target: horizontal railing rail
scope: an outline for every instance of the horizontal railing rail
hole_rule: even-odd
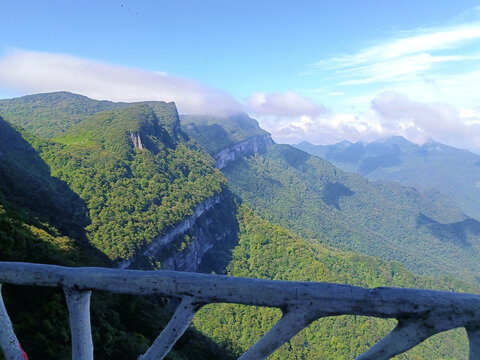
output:
[[[240,356],[240,360],[255,360],[264,359],[310,323],[322,317],[341,315],[358,315],[397,319],[398,323],[394,330],[356,359],[386,359],[411,349],[432,335],[455,328],[466,327],[470,348],[470,359],[480,359],[480,295],[427,290],[396,288],[378,288],[370,289],[347,285],[329,283],[280,281],[172,271],[149,271],[100,268],[76,268],[28,263],[0,262],[0,282],[22,285],[32,285],[63,288],[69,310],[73,360],[93,360],[93,347],[90,320],[90,292],[96,290],[122,294],[157,295],[181,300],[171,320],[151,346],[139,359],[144,360],[163,359],[188,327],[199,308],[208,303],[232,303],[280,308],[284,316],[248,350]],[[0,296],[0,345],[7,359],[23,359],[23,355],[2,299]]]

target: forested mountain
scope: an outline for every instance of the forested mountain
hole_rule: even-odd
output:
[[[146,104],[134,105],[120,109],[101,112],[72,127],[63,137],[57,138],[55,143],[46,145],[39,141],[35,143],[42,157],[51,168],[53,175],[63,180],[85,201],[91,222],[86,229],[91,243],[114,260],[128,259],[182,219],[194,212],[196,206],[205,199],[221,193],[226,183],[221,173],[215,170],[208,156],[193,144],[189,144],[179,130],[177,113],[174,104],[158,103],[156,109]]]
[[[74,124],[79,122],[89,115],[93,115],[100,111],[112,109],[128,105],[124,103],[115,103],[108,101],[102,101],[94,100],[84,96],[65,92],[54,92],[24,96],[19,98],[0,100],[0,114],[11,122],[19,125],[30,132],[36,135],[48,138],[52,138],[61,134]]]
[[[411,270],[428,274],[453,274],[464,279],[474,280],[480,273],[480,267],[477,260],[480,250],[480,224],[477,220],[467,217],[447,198],[435,192],[424,193],[395,183],[371,182],[358,175],[346,173],[324,160],[287,145],[274,145],[266,147],[254,156],[246,157],[231,162],[222,170],[233,192],[256,209],[265,218],[289,228],[307,238],[320,238],[332,246],[401,262]],[[198,141],[202,141],[202,136],[192,134]],[[231,130],[225,128],[227,135]]]
[[[432,278],[414,275],[397,262],[388,263],[377,258],[341,251],[307,240],[281,227],[260,218],[244,205],[239,209],[240,239],[227,270],[228,275],[283,280],[320,281],[351,284],[365,287],[394,286],[478,292],[479,287],[460,283],[450,278]],[[395,325],[395,321],[354,316],[339,316],[321,319],[313,323],[276,351],[269,359],[281,360],[288,359],[353,359],[389,332]],[[235,353],[240,353],[255,343],[281,316],[280,309],[260,308],[238,305],[217,304],[204,307],[194,319],[195,327]],[[468,355],[468,347],[464,330],[455,330],[435,336],[408,352],[396,358],[413,360],[436,359],[466,359]]]
[[[227,148],[256,136],[263,137],[270,137],[269,133],[259,127],[257,121],[250,118],[246,113],[234,113],[229,116],[221,117],[194,115],[182,115],[180,118],[183,130],[190,136],[197,140],[211,154],[216,154]]]
[[[74,104],[83,117],[74,121],[68,118],[62,131],[50,139],[37,135],[51,133],[57,125],[55,118],[34,119],[11,116],[27,106],[24,98],[8,100],[10,106],[5,119],[37,130],[35,135],[0,120],[0,255],[2,260],[33,261],[71,265],[117,266],[127,259],[131,267],[226,272],[230,275],[290,280],[329,281],[365,286],[399,286],[477,292],[479,288],[443,275],[452,273],[471,281],[478,272],[478,223],[464,215],[437,192],[426,196],[413,189],[394,184],[373,183],[357,175],[347,174],[325,161],[285,145],[276,145],[256,121],[241,113],[223,117],[183,116],[181,124],[174,103],[150,102],[128,104],[106,103],[66,93],[35,95],[46,98],[62,96],[65,102]],[[158,334],[168,318],[164,299],[118,296],[94,293],[92,315],[97,358],[136,358]],[[278,316],[276,311],[236,306],[215,305],[206,307],[194,320],[197,331],[191,330],[175,348],[169,359],[228,359],[256,340]],[[67,317],[62,293],[35,289],[26,296],[22,289],[6,285],[7,305],[24,348],[38,358],[67,358],[69,346]],[[393,326],[393,322],[351,317],[339,317],[317,321],[273,355],[273,359],[302,358],[349,359],[371,345]],[[408,354],[409,359],[466,358],[467,346],[465,333],[458,331],[433,339]],[[51,114],[68,113],[69,109],[46,103],[36,105]],[[434,274],[437,278],[415,275],[398,262],[389,263],[379,258],[398,260],[418,272]],[[38,294],[35,298],[36,312],[29,311],[30,294]],[[343,249],[356,250],[376,257],[347,252]],[[217,345],[204,338],[198,330],[214,339]]]
[[[298,143],[296,147],[313,155],[322,157],[345,171],[358,173],[372,180],[397,181],[402,184],[424,190],[434,188],[456,201],[464,212],[473,217],[480,219],[480,166],[480,156],[469,151],[457,149],[434,141],[430,141],[421,146],[411,143],[402,137],[397,136],[378,140],[370,143],[359,142],[355,143],[343,142],[327,146],[315,145],[306,142]]]
[[[26,140],[6,122],[0,118],[0,259],[4,261],[19,261],[49,263],[70,266],[111,266],[109,259],[103,254],[89,245],[86,240],[84,227],[89,221],[85,214],[85,203],[62,181],[50,175],[49,168]],[[131,296],[109,295],[96,292],[92,298],[92,327],[96,359],[134,359],[146,350],[165,325],[171,315],[165,306],[167,302],[163,299],[157,299]],[[31,359],[71,359],[68,314],[62,290],[37,287],[16,286],[3,284],[2,291],[6,306],[14,324],[16,333],[24,348]],[[197,332],[191,330],[169,355],[169,359],[195,359],[199,357],[209,359],[230,358],[229,354]]]

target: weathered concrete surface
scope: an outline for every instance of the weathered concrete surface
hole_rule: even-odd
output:
[[[72,342],[72,360],[93,360],[93,344],[91,331],[90,314],[90,303],[91,291],[80,291],[74,288],[64,288],[65,296],[69,313],[69,318]]]
[[[480,295],[427,290],[392,288],[380,288],[370,289],[340,284],[282,281],[231,277],[218,275],[168,271],[147,271],[94,268],[70,268],[52,265],[0,262],[0,281],[22,285],[57,286],[76,290],[73,294],[67,293],[67,303],[78,304],[83,310],[70,310],[73,336],[88,336],[88,331],[79,331],[79,335],[74,334],[75,325],[84,328],[88,325],[86,314],[88,291],[97,290],[130,294],[156,295],[184,299],[170,323],[154,344],[153,353],[162,355],[178,338],[178,334],[171,334],[169,329],[179,329],[181,333],[187,328],[196,309],[203,304],[220,302],[281,308],[285,314],[280,321],[249,350],[240,359],[263,359],[313,321],[321,317],[340,315],[359,315],[399,319],[398,327],[358,359],[386,359],[410,349],[428,337],[440,332],[459,327],[466,327],[470,343],[470,359],[480,359]],[[80,350],[82,354],[90,354],[90,344],[86,341],[76,339],[77,343],[88,348]],[[90,357],[78,357],[78,359],[90,359]],[[146,352],[144,359],[150,359]]]
[[[144,355],[141,355],[137,360],[161,360],[166,356],[173,346],[188,328],[199,306],[194,303],[194,298],[188,297],[184,297],[178,306],[171,320]]]
[[[418,315],[430,312],[447,315],[454,314],[457,322],[466,324],[480,321],[480,295],[438,291],[395,288],[380,288],[370,289],[347,285],[315,282],[299,282],[229,277],[230,276],[168,271],[147,271],[100,268],[71,268],[53,265],[7,262],[0,262],[0,282],[5,282],[28,285],[74,287],[80,290],[103,290],[115,293],[148,294],[174,297],[193,296],[200,302],[208,303],[215,302],[237,303],[249,305],[278,307],[310,305],[329,316],[346,314],[372,316],[387,318],[405,317],[405,314]]]
[[[13,330],[12,324],[5,307],[3,299],[1,296],[1,288],[2,284],[0,284],[0,346],[2,349],[7,360],[24,360],[24,357],[20,348],[19,342]]]

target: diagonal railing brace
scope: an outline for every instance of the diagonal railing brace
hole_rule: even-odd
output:
[[[161,360],[166,356],[177,341],[187,329],[200,305],[195,303],[193,298],[185,295],[178,306],[171,320],[153,343],[146,353],[138,357],[138,360]]]

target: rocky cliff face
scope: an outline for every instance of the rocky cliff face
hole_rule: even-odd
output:
[[[186,249],[182,251],[177,252],[170,257],[166,260],[160,263],[163,270],[177,270],[184,271],[193,272],[197,271],[204,255],[213,248],[213,242],[206,238],[206,237],[202,230],[194,239]]]
[[[211,272],[213,269],[217,272],[223,271],[223,266],[216,261],[220,260],[217,258],[214,265],[211,261],[205,261],[216,249],[230,243],[233,247],[237,242],[237,228],[235,226],[230,228],[216,229],[215,234],[209,233],[200,227],[194,231],[195,235],[192,239],[190,245],[182,251],[177,251],[170,257],[161,263],[162,270],[177,270],[194,272],[197,271]],[[210,256],[210,258],[215,258],[215,256]]]
[[[197,206],[193,214],[177,224],[163,235],[157,237],[140,254],[119,264],[120,268],[154,268],[160,266],[162,270],[197,271],[222,271],[222,263],[227,262],[228,253],[237,243],[238,224],[236,218],[233,202],[229,194],[224,193],[205,200]],[[224,149],[214,156],[217,168],[222,169],[231,162],[246,156],[251,156],[258,152],[263,150],[274,143],[269,135],[256,135]],[[136,148],[144,148],[139,134],[130,134],[130,139]]]
[[[216,204],[220,203],[221,196],[218,195],[211,198],[206,199],[198,205],[193,214],[184,219],[164,234],[157,237],[149,244],[145,250],[133,257],[120,263],[118,267],[122,269],[130,267],[134,263],[139,260],[140,257],[154,257],[159,254],[161,250],[171,243],[175,238],[186,233],[190,229],[192,228],[196,220],[208,210],[212,208]]]
[[[143,150],[144,148],[141,137],[140,138],[140,133],[130,133],[129,137],[132,142],[134,148],[137,148]]]
[[[210,252],[222,252],[234,246],[237,241],[238,224],[235,217],[235,210],[231,197],[227,192],[207,199],[198,205],[193,214],[178,223],[164,234],[159,236],[140,253],[135,256],[118,264],[118,268],[154,268],[160,266],[162,270],[198,271],[206,254]],[[217,268],[219,261],[204,267],[204,271],[209,272]]]
[[[267,135],[258,135],[251,137],[246,140],[233,145],[227,148],[222,150],[214,156],[216,163],[216,167],[220,169],[224,168],[229,162],[234,161],[243,157],[253,155],[258,152],[265,149],[274,143],[269,134]]]

